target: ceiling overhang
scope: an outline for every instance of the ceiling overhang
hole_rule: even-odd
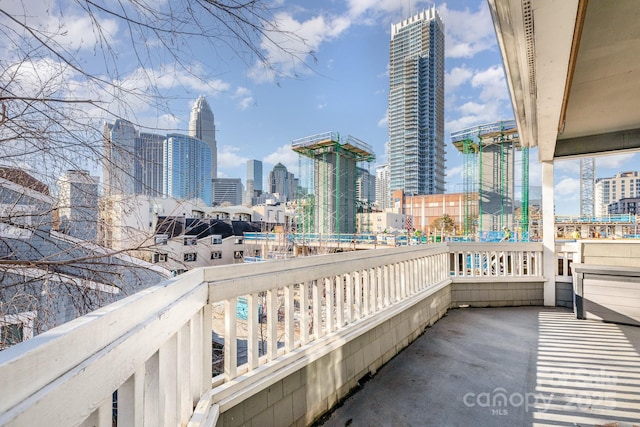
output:
[[[552,161],[556,159],[614,153],[640,149],[640,24],[640,2],[636,0],[488,0],[503,60],[509,90],[522,144],[527,147],[538,147],[539,161]]]

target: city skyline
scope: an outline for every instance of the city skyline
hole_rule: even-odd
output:
[[[190,113],[198,96],[204,95],[215,115],[218,177],[246,177],[245,161],[253,158],[262,161],[266,171],[280,161],[297,175],[297,155],[290,150],[290,141],[301,135],[310,135],[334,129],[348,129],[372,145],[379,165],[387,162],[385,146],[388,140],[387,114],[389,81],[389,45],[391,25],[434,5],[432,1],[403,2],[399,1],[377,2],[358,0],[310,4],[302,1],[279,0],[273,14],[280,29],[301,35],[308,45],[292,44],[291,48],[302,53],[296,58],[278,57],[276,49],[258,47],[278,67],[279,77],[258,68],[253,60],[237,58],[231,46],[222,46],[211,55],[201,55],[186,69],[180,69],[159,59],[143,72],[165,97],[162,102],[145,104],[124,94],[121,101],[136,113],[128,117],[143,129],[157,129],[164,133],[188,133]],[[450,131],[514,117],[504,78],[504,72],[486,0],[457,0],[435,5],[445,26],[445,104],[446,192],[459,192],[462,188],[462,160],[450,142]],[[59,11],[60,5],[54,1],[48,6],[37,3],[30,4],[30,19],[45,26],[58,25],[65,30],[57,42],[73,44],[78,60],[94,64],[94,39],[86,30],[89,18],[71,5],[64,5],[65,13]],[[579,161],[556,161],[556,212],[560,214],[579,213]],[[119,52],[118,67],[122,81],[136,88],[149,83],[143,81],[134,59],[134,53],[126,43],[117,23],[109,21],[114,49]],[[599,157],[596,162],[596,177],[612,176],[619,172],[633,170],[640,156],[636,153],[630,155]],[[532,150],[530,170],[531,186],[540,185],[541,173],[536,150]],[[69,78],[81,94],[84,89],[82,78],[71,73]],[[95,174],[101,174],[99,164],[88,162],[81,166]],[[103,120],[114,121],[100,110],[91,112]],[[44,62],[41,80],[47,80],[47,67]],[[190,49],[196,53],[205,47],[195,44]],[[15,5],[7,4],[10,13]],[[158,109],[160,103],[169,107]],[[105,98],[106,106],[113,101]],[[305,54],[311,49],[313,56]]]

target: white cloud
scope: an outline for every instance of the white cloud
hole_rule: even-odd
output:
[[[474,88],[481,88],[480,99],[485,101],[492,100],[505,100],[509,99],[504,73],[502,66],[494,65],[485,70],[478,72],[471,78],[471,83]]]
[[[256,63],[249,72],[249,77],[258,83],[272,81],[279,75],[287,77],[293,77],[308,71],[307,67],[312,55],[320,49],[321,44],[336,38],[342,34],[351,24],[351,20],[343,16],[328,16],[318,15],[304,21],[297,21],[290,12],[276,13],[272,31],[268,32],[268,37],[263,37],[260,45],[266,57],[266,63],[262,62]]]
[[[626,168],[625,164],[632,164],[631,168],[636,171],[638,162],[637,158],[637,154],[633,154],[627,153],[628,154],[618,155],[601,156],[596,158],[596,173],[599,168],[605,168],[614,169],[620,172],[625,171],[621,169]]]
[[[473,71],[465,66],[460,67],[454,67],[450,72],[445,74],[445,83],[447,91],[451,91],[463,84],[469,81],[473,76]]]
[[[463,57],[470,58],[483,51],[491,48],[496,45],[495,36],[495,32],[492,21],[486,2],[479,2],[479,7],[477,11],[471,11],[467,8],[461,11],[450,9],[446,3],[436,8],[442,18],[445,25],[445,42],[446,46],[445,53],[447,57],[459,58]]]
[[[238,100],[238,105],[241,110],[245,110],[255,103],[252,93],[248,88],[244,87],[238,87],[235,92],[233,96],[234,99]]]
[[[580,160],[560,160],[554,162],[554,168],[556,172],[564,172],[568,174],[572,174],[579,175],[580,171]]]
[[[296,173],[298,166],[298,154],[291,149],[291,145],[289,144],[278,147],[275,152],[269,154],[263,158],[263,162],[267,164],[274,165],[278,163],[281,163],[286,166],[289,172]]]
[[[380,127],[387,127],[388,125],[388,108],[385,112],[384,116],[379,119],[377,126]]]
[[[239,165],[244,164],[250,159],[247,157],[245,157],[238,154],[240,150],[238,147],[235,147],[226,145],[218,146],[217,160],[218,162],[218,168],[226,169],[230,169],[237,168]],[[221,176],[220,173],[217,175]]]
[[[554,195],[562,196],[564,200],[570,199],[571,200],[577,200],[579,196],[580,190],[580,183],[579,179],[568,177],[562,179],[555,184],[555,188]]]

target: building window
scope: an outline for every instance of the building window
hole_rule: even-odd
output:
[[[154,240],[156,245],[166,245],[168,242],[168,235],[164,234],[159,234],[161,235],[156,235]]]
[[[235,244],[242,244],[243,242],[243,238],[236,238],[235,240]]]
[[[234,251],[234,259],[242,259],[243,257],[243,251]]]
[[[197,245],[197,237],[185,237],[184,240],[184,245],[187,246]]]
[[[165,253],[154,253],[153,256],[153,263],[166,262],[167,260],[167,254]]]
[[[10,315],[0,316],[0,350],[4,349],[33,337],[34,325],[37,315],[37,311],[28,311]]]
[[[195,253],[185,253],[183,256],[184,261],[187,262],[195,262],[197,259],[197,254]]]
[[[211,252],[211,259],[213,260],[218,259],[222,259],[222,252],[220,251],[215,251]]]
[[[220,244],[222,244],[222,236],[220,235],[212,235],[211,238],[211,243],[215,245]]]

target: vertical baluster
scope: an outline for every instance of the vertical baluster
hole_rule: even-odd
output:
[[[160,420],[158,425],[175,425],[177,418],[177,385],[177,334],[175,334],[162,345],[159,351],[159,412]]]
[[[322,321],[321,293],[322,282],[319,280],[314,280],[313,285],[313,296],[312,294],[313,302],[313,335],[315,339],[319,339],[322,335],[323,328]]]
[[[361,316],[367,316],[370,312],[370,306],[372,297],[371,280],[371,269],[366,269],[362,271],[362,282],[363,290],[362,303],[362,307]]]
[[[295,346],[294,323],[294,284],[291,284],[284,287],[284,301],[285,305],[284,307],[285,348],[285,352],[287,353],[293,350]]]
[[[259,349],[262,344],[259,340],[261,340],[259,332],[260,331],[259,308],[259,296],[257,293],[253,293],[247,296],[247,357],[248,369],[252,370],[257,368],[259,364]]]
[[[382,291],[381,296],[381,302],[380,306],[381,309],[389,305],[389,266],[384,264],[381,268],[380,276],[381,290]]]
[[[144,366],[143,364],[132,376],[128,378],[122,386],[118,390],[117,398],[118,406],[118,414],[117,419],[118,425],[126,426],[141,427],[143,424],[143,412],[144,386],[144,379],[145,375]]]
[[[356,320],[362,318],[362,311],[363,301],[366,305],[366,297],[363,296],[363,278],[360,270],[353,273],[353,275],[355,284],[354,289],[354,311],[353,316],[351,320]]]
[[[277,334],[278,318],[278,311],[277,300],[278,288],[273,288],[267,291],[267,300],[266,304],[267,308],[267,359],[271,361],[277,358],[278,350],[278,338]]]
[[[344,326],[345,322],[345,289],[346,275],[335,276],[336,288],[336,329],[339,329]]]
[[[386,306],[386,294],[385,290],[386,286],[386,282],[385,277],[386,273],[385,266],[376,267],[377,284],[378,304],[378,309],[375,311],[378,311]]]
[[[310,315],[309,310],[309,282],[304,282],[299,285],[300,314],[300,322],[299,329],[301,344],[303,345],[309,342]]]
[[[143,417],[144,427],[152,427],[160,425],[159,412],[159,352],[157,352],[146,361],[144,371],[144,390]]]
[[[225,318],[224,351],[224,368],[226,380],[231,380],[237,376],[237,327],[236,323],[237,297],[226,299],[224,304]]]
[[[196,404],[200,396],[211,389],[212,367],[212,305],[207,303],[202,310],[202,326],[201,331],[202,333],[200,338],[202,343],[202,358],[199,362],[201,363],[201,369],[200,384],[201,390],[199,394],[194,397],[196,400]]]
[[[202,335],[203,323],[202,315],[204,310],[200,309],[192,318],[190,322],[190,343],[191,348],[189,353],[191,370],[189,372],[190,378],[189,382],[190,386],[190,394],[191,406],[194,407],[197,403],[201,394],[201,389],[203,380],[202,361],[204,354]]]
[[[345,323],[351,323],[354,319],[353,313],[354,309],[354,289],[353,273],[349,272],[346,276],[345,290],[346,292],[346,300]]]
[[[190,382],[191,360],[191,320],[181,328],[177,335],[177,401],[178,415],[177,419],[179,424],[184,425],[188,423],[193,407],[190,392],[191,386]]]
[[[333,312],[334,310],[334,281],[333,277],[328,277],[324,279],[325,283],[326,306],[325,309],[325,321],[326,325],[327,333],[333,332],[335,327],[334,316]]]

